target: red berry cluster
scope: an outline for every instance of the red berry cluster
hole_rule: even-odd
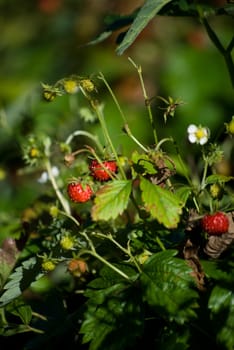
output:
[[[100,164],[97,160],[92,160],[90,165],[89,167],[91,174],[91,175],[95,180],[102,181],[107,181],[111,178],[110,174],[118,172],[117,171],[117,165],[115,161],[104,161]],[[86,202],[92,197],[93,193],[92,189],[91,189],[90,185],[86,184],[85,185],[83,184],[79,181],[73,181],[68,184],[67,188],[67,192],[69,197],[73,202],[82,203]]]
[[[115,161],[105,161],[101,163],[100,163],[96,160],[92,160],[92,161],[89,167],[91,174],[96,180],[101,181],[106,181],[110,179],[110,174],[118,172],[117,171],[117,165]]]
[[[229,227],[229,222],[228,218],[225,213],[221,212],[217,212],[213,214],[206,214],[201,220],[201,226],[204,232],[205,232],[210,235],[219,235],[223,234],[227,232]]]

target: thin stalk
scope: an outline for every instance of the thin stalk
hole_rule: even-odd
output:
[[[65,212],[69,215],[70,215],[71,210],[68,202],[63,195],[59,189],[57,183],[53,174],[51,164],[49,160],[47,159],[45,163],[45,165],[48,175],[49,179],[56,194]]]
[[[88,243],[89,243],[91,250],[83,250],[80,255],[85,254],[89,254],[95,257],[103,263],[109,267],[123,277],[128,280],[131,279],[126,274],[113,265],[104,258],[97,253],[92,241],[88,236],[86,233],[81,231],[80,234],[81,235],[85,238]],[[60,213],[66,216],[72,220],[77,226],[80,226],[79,222],[71,215],[66,213],[67,212],[61,212],[60,210]]]
[[[216,34],[210,26],[206,18],[202,18],[201,20],[203,24],[210,39],[223,57],[224,59],[228,70],[232,85],[234,88],[234,64],[231,53],[232,50],[234,45],[234,38],[232,38],[226,50]]]
[[[158,236],[156,236],[156,241],[159,246],[163,252],[164,251],[166,250],[166,249],[164,245]]]
[[[125,124],[126,122],[127,124],[127,120],[124,114],[116,97],[113,91],[102,73],[99,73],[99,79],[101,79],[104,83],[108,90],[113,100],[116,105],[117,109],[118,109],[121,116]]]
[[[145,103],[148,113],[151,126],[152,127],[155,144],[157,145],[158,141],[158,139],[155,124],[153,118],[150,102],[150,100],[148,96],[146,91],[144,82],[142,74],[142,70],[141,66],[137,66],[133,60],[129,57],[129,60],[137,70],[139,77],[143,93],[144,99],[145,99]]]
[[[207,175],[208,167],[208,162],[209,161],[205,160],[204,168],[203,172],[203,176],[202,177],[200,189],[202,190],[204,189],[206,184],[205,183]]]
[[[107,128],[104,116],[103,115],[99,109],[97,107],[93,101],[91,101],[92,106],[94,109],[97,115],[102,129],[105,137],[107,141],[116,160],[119,169],[123,178],[126,179],[126,176],[121,163],[119,160],[118,154],[117,153],[113,144]]]
[[[127,120],[114,93],[110,86],[106,80],[102,73],[99,73],[99,78],[103,81],[116,105],[117,108],[123,120],[124,124],[124,130],[131,139],[140,147],[146,152],[147,152],[147,150],[133,135],[131,131],[127,122]]]
[[[127,249],[125,248],[114,239],[111,234],[107,234],[107,235],[99,233],[98,234],[99,237],[104,237],[102,238],[108,239],[114,244],[123,252],[130,257],[131,260],[133,261],[139,272],[141,272],[141,269],[135,258],[131,253],[130,248],[129,246],[129,249]]]
[[[76,130],[76,131],[69,135],[65,142],[66,144],[70,144],[74,137],[79,136],[85,136],[93,140],[97,146],[100,152],[103,153],[103,148],[97,137],[90,133],[86,131],[82,130]]]
[[[147,153],[148,151],[133,135],[131,132],[129,127],[128,124],[125,124],[124,127],[124,131],[126,131],[127,135],[140,147],[143,151]]]
[[[89,250],[85,250],[81,253],[85,254],[85,253],[89,254],[93,256],[99,260],[104,264],[110,268],[121,276],[127,280],[131,280],[129,279],[131,278],[122,271],[115,266],[109,262],[95,251]]]

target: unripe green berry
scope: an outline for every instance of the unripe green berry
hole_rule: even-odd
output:
[[[221,185],[217,183],[215,183],[211,185],[210,188],[210,193],[213,199],[221,199],[223,194],[223,189]]]

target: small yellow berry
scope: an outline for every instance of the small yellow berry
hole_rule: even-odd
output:
[[[54,270],[56,266],[54,262],[50,260],[45,260],[42,264],[42,269],[45,271],[50,272],[48,271],[52,271]]]
[[[95,88],[95,86],[93,82],[89,79],[84,79],[80,81],[80,84],[83,89],[89,92],[92,92]]]
[[[215,183],[211,185],[210,188],[210,193],[213,199],[221,199],[221,198],[223,194],[223,189],[220,184],[216,183]]]
[[[72,94],[76,93],[79,89],[79,88],[76,81],[74,80],[65,80],[63,84],[64,89],[68,94]]]
[[[57,94],[53,91],[45,90],[43,92],[43,97],[47,102],[51,102],[55,99],[56,95]]]
[[[49,210],[50,215],[55,218],[57,217],[59,213],[59,209],[55,206],[51,206]]]
[[[65,250],[69,250],[73,249],[74,245],[74,241],[71,237],[67,236],[64,236],[60,241],[60,246]]]

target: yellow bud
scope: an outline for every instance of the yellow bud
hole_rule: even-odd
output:
[[[64,236],[61,240],[60,242],[60,246],[65,250],[69,250],[73,249],[74,245],[74,242],[72,238],[68,236]]]
[[[48,271],[52,271],[54,270],[56,266],[55,263],[50,260],[47,260],[43,262],[42,265],[42,269],[45,271],[50,272]]]
[[[30,151],[30,157],[33,158],[38,158],[40,154],[39,150],[37,148],[33,147],[32,147]]]
[[[74,80],[65,80],[63,84],[64,90],[69,94],[73,94],[77,92],[79,88],[76,81]]]
[[[93,83],[90,79],[84,79],[80,81],[80,84],[83,89],[89,92],[91,92],[95,89],[95,85]]]
[[[56,96],[56,93],[48,90],[44,90],[43,94],[43,98],[48,102],[50,102],[54,100]]]

